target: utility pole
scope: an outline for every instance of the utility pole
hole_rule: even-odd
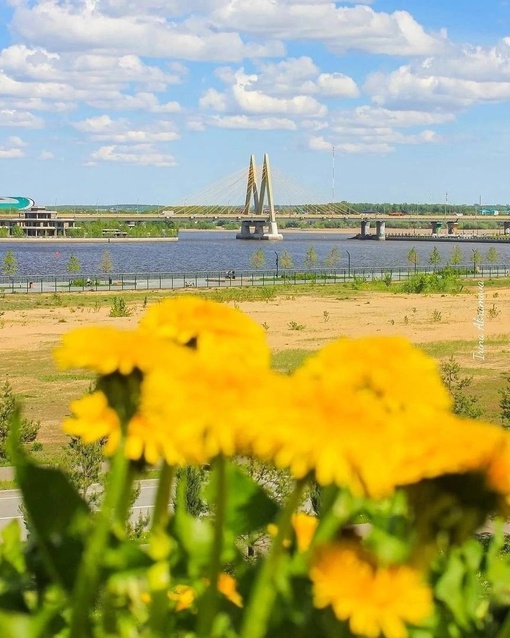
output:
[[[335,201],[335,148],[333,144],[332,149],[332,203],[336,202]]]

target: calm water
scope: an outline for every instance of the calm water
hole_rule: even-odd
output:
[[[70,243],[51,239],[46,242],[18,242],[0,241],[0,261],[7,250],[12,250],[18,259],[19,275],[26,276],[66,274],[66,265],[72,253],[79,258],[82,273],[92,274],[100,272],[100,261],[105,250],[109,251],[115,273],[193,272],[207,270],[250,269],[250,256],[261,247],[266,257],[266,269],[275,268],[276,252],[281,255],[285,250],[292,255],[295,269],[303,267],[307,250],[313,246],[319,256],[319,266],[334,246],[338,248],[340,256],[339,267],[348,267],[347,250],[350,254],[351,267],[408,267],[407,255],[411,247],[415,247],[419,257],[419,265],[428,265],[428,256],[436,245],[445,263],[454,245],[442,242],[360,241],[350,240],[349,235],[330,233],[284,233],[284,240],[276,242],[235,240],[235,233],[224,231],[211,231],[191,232],[181,231],[177,242],[105,243]],[[483,256],[492,244],[457,242],[463,253],[463,263],[472,264],[472,249],[478,249]],[[510,264],[510,244],[495,244],[500,256],[499,263]]]

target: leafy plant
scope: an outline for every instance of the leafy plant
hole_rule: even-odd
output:
[[[472,384],[473,376],[468,376],[462,377],[460,373],[461,369],[459,364],[452,355],[448,360],[440,364],[440,371],[443,382],[451,394],[453,401],[453,413],[459,416],[471,418],[477,418],[481,416],[483,410],[478,406],[479,398],[466,393],[466,389]]]
[[[305,325],[304,325],[293,320],[288,323],[288,326],[290,330],[299,331],[305,329]]]
[[[122,297],[114,296],[112,302],[109,314],[110,317],[127,317],[131,315],[131,310],[127,305],[125,299]]]
[[[436,322],[441,322],[442,318],[442,314],[439,310],[435,309],[434,308],[432,315],[432,321],[438,323]]]
[[[264,267],[266,263],[266,259],[265,254],[262,248],[258,248],[250,257],[250,264],[252,268],[259,269]]]
[[[3,257],[2,266],[2,270],[5,275],[10,277],[14,277],[18,271],[18,261],[13,251],[9,249]]]
[[[498,309],[494,303],[493,303],[491,307],[488,310],[488,314],[490,318],[495,318],[500,314],[500,310]]]
[[[73,254],[71,254],[66,265],[66,269],[68,273],[75,274],[81,271],[81,264],[77,256]]]
[[[279,257],[279,264],[282,269],[289,269],[293,268],[294,264],[292,256],[286,249]]]
[[[318,255],[314,247],[310,246],[307,250],[305,257],[304,263],[307,268],[313,268],[317,266],[318,262]]]
[[[4,461],[9,457],[7,447],[7,440],[9,435],[11,422],[19,409],[19,405],[9,380],[5,379],[4,383],[0,388],[0,460]],[[34,442],[40,429],[40,422],[22,417],[19,422],[19,433],[21,443],[26,444]]]

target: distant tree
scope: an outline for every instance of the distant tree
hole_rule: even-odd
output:
[[[316,251],[314,247],[310,246],[307,250],[305,257],[305,266],[308,268],[312,268],[316,266],[318,262],[318,256]]]
[[[497,249],[493,246],[488,249],[486,256],[486,260],[491,264],[496,264],[499,260],[499,253]]]
[[[441,260],[441,256],[437,247],[435,245],[429,256],[429,263],[434,266],[436,266],[440,264]]]
[[[14,237],[20,238],[25,236],[25,232],[21,226],[15,225],[16,226],[12,227],[11,234]]]
[[[254,268],[258,269],[264,267],[266,263],[266,258],[263,249],[259,247],[250,257],[250,265]]]
[[[477,249],[472,249],[472,251],[473,269],[476,271],[482,262],[482,256],[481,252]]]
[[[333,268],[337,266],[340,260],[340,253],[338,247],[333,247],[326,256],[324,260],[325,267]]]
[[[478,397],[467,394],[465,390],[472,384],[473,377],[460,377],[460,366],[452,355],[448,360],[440,365],[440,371],[441,377],[453,400],[453,413],[459,416],[470,418],[477,418],[482,415],[482,410],[478,404]]]
[[[409,251],[407,255],[407,260],[410,264],[415,266],[414,267],[415,271],[417,270],[417,266],[419,259],[418,254],[415,247],[414,247],[409,250]]]
[[[73,254],[71,254],[68,261],[66,265],[66,269],[68,273],[75,274],[81,271],[81,265],[79,260],[77,256]]]
[[[99,266],[100,270],[107,276],[113,269],[113,265],[110,252],[109,250],[104,250],[102,254],[101,260]]]
[[[293,268],[294,264],[292,256],[286,249],[280,256],[279,261],[280,267],[284,269],[289,269]]]
[[[18,271],[18,261],[15,255],[12,250],[8,250],[4,256],[2,263],[2,270],[5,275],[10,277],[14,277]]]
[[[453,265],[457,265],[461,263],[463,258],[463,255],[461,249],[456,244],[451,251],[450,262]]]

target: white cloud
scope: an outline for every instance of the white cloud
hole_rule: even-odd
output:
[[[242,69],[221,68],[217,72],[217,78],[230,85],[223,94],[215,89],[208,89],[200,100],[200,107],[226,111],[239,111],[249,114],[275,114],[299,117],[326,116],[327,108],[310,95],[319,92],[318,84],[311,77],[319,78],[320,74],[310,58],[304,58],[302,68],[297,60],[292,59],[279,64],[262,66],[261,73],[248,74]]]
[[[359,96],[359,91],[353,79],[339,72],[322,74],[311,58],[307,56],[296,58],[290,58],[277,63],[260,65],[260,71],[257,75],[256,83],[257,87],[274,95],[291,95],[295,94],[316,95],[330,97],[354,98]]]
[[[141,144],[137,146],[131,146],[113,145],[103,146],[91,154],[90,159],[86,165],[93,165],[99,162],[110,162],[149,166],[170,167],[178,165],[173,155],[166,153],[162,153],[149,144]]]
[[[394,151],[394,147],[388,144],[380,143],[353,143],[349,142],[347,143],[335,144],[335,149],[346,154],[387,154]],[[309,140],[309,148],[312,150],[331,152],[332,144],[327,141],[322,137],[314,137]]]
[[[225,111],[227,104],[227,100],[226,96],[215,89],[209,88],[202,96],[199,101],[199,107],[205,109],[212,109],[218,111]]]
[[[117,12],[103,13],[101,3],[89,1],[76,4],[69,2],[61,3],[56,0],[40,0],[32,6],[18,6],[14,12],[13,27],[23,38],[57,51],[74,51],[87,50],[116,52],[121,55],[135,54],[141,56],[210,61],[217,60],[240,60],[246,56],[267,56],[282,55],[283,46],[276,42],[260,42],[244,43],[239,34],[229,29],[221,30],[212,27],[208,18],[192,15],[183,21],[167,20],[153,3],[147,3],[136,11],[116,3]],[[212,7],[208,3],[204,3],[204,11]]]
[[[249,33],[283,39],[307,41],[313,40],[322,42],[335,52],[342,52],[348,49],[357,49],[373,53],[396,55],[425,55],[434,53],[443,49],[446,41],[444,35],[427,34],[407,11],[396,11],[391,14],[375,11],[369,7],[358,4],[354,7],[337,6],[331,1],[315,2],[294,2],[290,0],[231,0],[212,12],[211,19],[218,28],[238,29]]]
[[[92,140],[112,142],[116,144],[136,144],[134,145],[172,142],[180,138],[179,134],[174,129],[173,124],[166,122],[160,122],[148,123],[142,127],[135,127],[129,120],[121,118],[116,120],[112,119],[108,114],[103,115],[86,119],[75,123],[74,126],[78,131],[89,134]]]
[[[28,128],[34,129],[43,127],[43,120],[28,112],[13,110],[15,109],[0,109],[0,126],[5,127]]]
[[[266,131],[271,130],[297,130],[297,125],[292,120],[285,118],[263,117],[249,117],[245,115],[236,115],[234,116],[213,116],[207,120],[210,125],[220,128],[233,129],[245,129],[262,130]]]
[[[437,109],[454,112],[477,103],[505,101],[510,100],[510,38],[504,38],[495,46],[488,48],[466,45],[450,47],[445,55],[429,57],[419,62],[413,62],[403,65],[390,73],[375,72],[368,76],[364,88],[371,96],[374,103],[402,109]]]
[[[40,154],[39,157],[39,159],[44,160],[50,160],[55,158],[55,156],[53,152],[43,150]]]

